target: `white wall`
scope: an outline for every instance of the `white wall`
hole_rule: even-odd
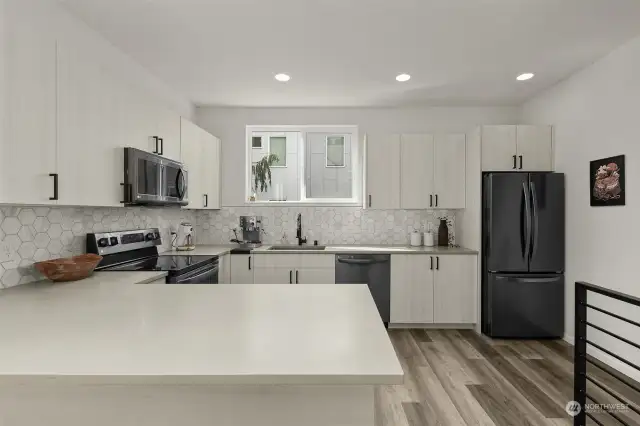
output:
[[[607,56],[525,104],[522,110],[522,121],[534,124],[551,124],[555,126],[555,162],[557,171],[566,174],[567,207],[566,256],[567,303],[566,322],[568,340],[573,340],[574,330],[574,281],[586,281],[640,297],[640,281],[638,273],[638,262],[640,251],[640,137],[640,80],[637,75],[640,68],[640,36],[622,46]],[[590,207],[589,161],[619,154],[626,154],[626,207]],[[640,364],[640,354],[624,344],[608,340],[600,335],[598,339],[607,342],[606,346],[635,359],[636,364]],[[638,343],[640,330],[627,329],[617,321],[594,315],[596,322],[604,321],[616,331],[625,333]],[[640,308],[635,308],[633,313],[608,300],[596,300],[610,309],[640,317]],[[634,373],[617,363],[613,363],[617,367],[632,375]]]
[[[413,133],[437,131],[463,133],[478,124],[514,124],[518,121],[519,109],[507,107],[469,108],[278,108],[232,108],[200,107],[196,110],[196,123],[222,140],[222,158],[223,162],[222,177],[222,206],[244,206],[245,166],[245,126],[250,125],[358,125],[361,138],[366,133]]]

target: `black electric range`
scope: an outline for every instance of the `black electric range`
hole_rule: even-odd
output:
[[[95,270],[112,272],[123,271],[167,271],[167,284],[218,284],[219,261],[217,256],[191,255],[159,255],[157,248],[161,243],[159,230],[154,228],[145,230],[125,231],[87,235],[87,252],[102,255],[103,259]]]

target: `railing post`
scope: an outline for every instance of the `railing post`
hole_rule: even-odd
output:
[[[575,313],[574,317],[575,325],[575,332],[574,336],[575,340],[574,349],[574,400],[580,404],[580,412],[574,418],[574,426],[584,426],[586,422],[585,408],[586,400],[586,331],[587,327],[586,323],[587,319],[587,288],[579,282],[575,282]]]

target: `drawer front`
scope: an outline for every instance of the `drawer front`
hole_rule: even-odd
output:
[[[296,254],[254,254],[255,266],[257,268],[291,268],[296,269],[300,264],[300,255]]]

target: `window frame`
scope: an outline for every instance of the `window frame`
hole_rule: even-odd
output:
[[[245,166],[246,170],[245,177],[245,205],[272,206],[357,206],[362,207],[365,167],[364,160],[365,144],[359,138],[359,129],[357,125],[247,125],[245,129]],[[277,133],[296,132],[300,133],[297,150],[299,159],[298,164],[299,200],[289,201],[249,201],[252,195],[251,186],[252,173],[251,166],[252,156],[251,141],[254,132],[270,132]],[[351,151],[352,185],[351,198],[306,198],[306,150],[308,133],[326,133],[332,136],[350,135]],[[345,146],[344,152],[345,156],[344,167],[347,167]],[[325,163],[326,161],[326,144],[325,140]]]

